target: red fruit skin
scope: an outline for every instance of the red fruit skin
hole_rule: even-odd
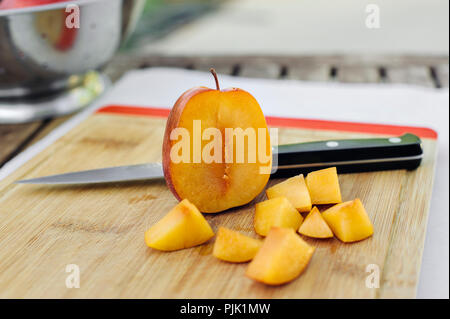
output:
[[[204,87],[195,87],[188,90],[181,95],[175,103],[169,114],[166,124],[165,132],[163,140],[162,158],[163,170],[166,183],[168,187],[175,197],[180,201],[181,199],[174,187],[170,170],[170,164],[171,160],[170,155],[170,151],[172,146],[172,142],[170,139],[170,135],[173,129],[177,128],[182,113],[186,105],[190,99],[196,95],[207,91],[211,91],[212,89]]]
[[[58,50],[63,51],[69,50],[74,44],[78,33],[78,29],[74,28],[67,28],[66,26],[62,26],[62,31],[59,39],[55,46]],[[64,22],[66,19],[71,13],[68,12],[64,12]]]

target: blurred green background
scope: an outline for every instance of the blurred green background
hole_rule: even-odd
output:
[[[184,25],[213,10],[217,9],[224,0],[146,0],[142,15],[133,34],[123,46],[121,50],[127,50],[142,46],[150,41],[161,38]]]

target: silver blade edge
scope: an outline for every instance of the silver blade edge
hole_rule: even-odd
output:
[[[48,176],[30,179],[16,181],[15,183],[26,184],[91,184],[96,183],[119,182],[128,181],[151,180],[164,178],[162,166],[160,163],[150,163],[146,164],[142,164],[126,166],[120,166],[74,172],[69,173],[52,175]]]

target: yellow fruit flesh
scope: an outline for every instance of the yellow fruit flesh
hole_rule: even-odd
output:
[[[337,238],[344,242],[352,242],[364,239],[372,235],[374,231],[373,226],[360,200],[356,198],[354,201],[350,201],[335,205],[321,214]]]
[[[246,273],[247,276],[255,280],[271,285],[277,285],[289,282],[299,276],[304,270],[308,264],[314,252],[314,247],[310,246],[297,235],[294,230],[287,228],[281,228],[275,227],[271,229],[262,246],[248,267]]]
[[[176,206],[165,216],[148,230],[145,234],[145,240],[148,247],[164,251],[170,251],[182,249],[199,245],[209,240],[214,234],[210,226],[203,216],[194,205],[185,199]]]
[[[334,236],[330,228],[326,222],[323,218],[319,210],[315,206],[311,211],[306,217],[299,229],[298,232],[303,235],[314,238],[330,238]]]
[[[303,218],[301,215],[285,197],[279,197],[261,202],[256,204],[255,209],[254,227],[256,232],[257,233],[262,236],[266,236],[272,227],[278,227],[291,228],[295,230],[301,225]]]
[[[216,258],[226,261],[231,262],[246,262],[252,260],[263,243],[261,241],[244,235],[238,232],[222,227],[220,227],[217,233],[216,240],[214,245],[213,254]]]
[[[270,199],[278,197],[286,197],[299,212],[310,212],[312,205],[310,195],[305,182],[303,175],[299,175],[288,179],[267,189],[266,193],[268,198]]]
[[[261,174],[260,168],[268,165],[270,171],[272,157],[271,153],[270,138],[264,116],[257,101],[247,92],[240,90],[221,91],[211,90],[196,95],[187,102],[178,123],[178,128],[183,128],[190,132],[190,161],[177,163],[169,161],[168,168],[175,191],[180,199],[188,199],[197,206],[199,210],[205,213],[219,212],[230,208],[246,204],[255,198],[264,188],[270,176],[269,172]],[[237,148],[237,138],[226,140],[226,129],[249,129],[254,131],[256,135],[256,145],[250,145],[247,138],[244,143],[244,161],[240,163]],[[194,148],[196,141],[204,135],[207,129],[216,129],[220,131],[222,140],[216,139],[211,136],[206,137]],[[212,156],[216,154],[213,147],[209,153],[205,151],[208,144],[217,146],[218,151],[218,162],[205,163],[205,154]],[[194,136],[194,123],[200,123],[201,120],[201,129],[200,136]],[[248,153],[249,147],[256,155],[256,163],[249,160]],[[264,152],[268,160],[267,164],[258,156],[259,152]],[[260,137],[257,133],[258,129],[265,130],[266,134]],[[264,145],[265,149],[259,149],[260,145]],[[266,137],[263,144],[262,137]],[[198,158],[194,160],[194,153]]]
[[[336,167],[332,167],[326,169],[315,171],[308,174],[306,178],[306,182],[311,198],[311,200],[313,205],[342,203],[340,188]]]

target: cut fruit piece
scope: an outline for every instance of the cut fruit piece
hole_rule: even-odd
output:
[[[301,173],[300,175],[292,177],[286,180],[267,189],[266,194],[269,199],[285,196],[299,212],[310,212],[312,205],[310,195],[305,182],[304,176]]]
[[[299,276],[307,266],[314,252],[315,248],[308,245],[292,228],[285,228],[273,227],[264,241],[262,246],[248,267],[246,273],[247,276],[255,280],[271,285],[277,285],[289,282]]]
[[[222,227],[220,227],[217,233],[216,240],[214,245],[213,254],[216,258],[226,261],[231,262],[246,262],[252,260],[263,243],[261,241],[244,235],[238,232]]]
[[[299,229],[298,232],[303,235],[314,238],[330,238],[334,236],[330,228],[326,222],[323,218],[320,212],[317,207],[313,207],[311,211],[306,217]]]
[[[212,213],[247,204],[263,191],[269,179],[272,161],[270,139],[264,114],[255,98],[247,92],[237,88],[222,90],[217,86],[216,90],[203,87],[194,88],[185,92],[176,102],[170,113],[166,126],[163,144],[162,162],[165,179],[169,188],[177,199],[189,199],[201,212]]]
[[[158,250],[167,251],[177,250],[191,247],[202,244],[210,239],[214,234],[210,226],[204,217],[194,205],[185,199],[177,205],[165,216],[148,230],[145,234],[145,239],[147,246]]]
[[[306,178],[306,182],[309,192],[311,199],[313,205],[342,203],[340,188],[336,167],[332,167],[330,168],[324,169],[312,172],[308,174]]]
[[[286,197],[277,197],[256,204],[255,209],[254,226],[256,233],[262,236],[266,236],[269,232],[271,228],[275,226],[278,227],[290,228],[297,230],[303,221],[303,217],[300,214]]]
[[[352,242],[361,240],[371,236],[374,232],[372,224],[359,198],[354,200],[338,204],[328,209],[321,214],[337,238],[344,242]]]

